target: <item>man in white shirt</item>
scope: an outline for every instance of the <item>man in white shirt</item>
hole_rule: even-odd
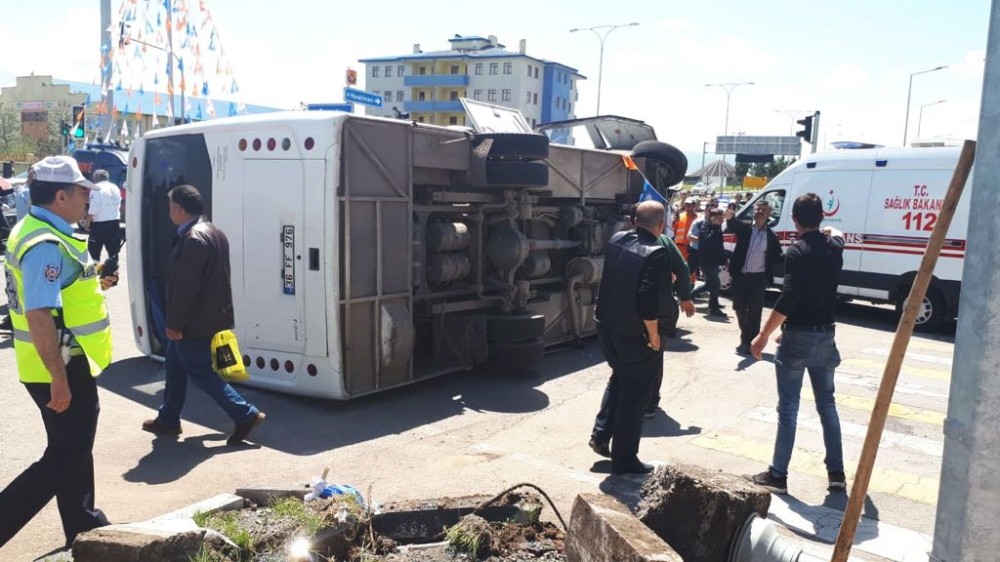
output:
[[[93,175],[97,189],[91,190],[88,220],[90,227],[88,246],[89,254],[95,262],[100,262],[102,247],[107,251],[109,257],[117,257],[121,246],[120,217],[121,194],[118,186],[109,181],[108,172],[102,169],[97,169]]]

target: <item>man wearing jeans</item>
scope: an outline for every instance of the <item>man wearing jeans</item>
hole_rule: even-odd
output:
[[[839,277],[843,266],[844,237],[840,231],[832,228],[819,229],[823,216],[822,202],[816,194],[808,193],[796,198],[792,208],[792,218],[798,233],[798,240],[786,251],[784,280],[781,294],[764,327],[751,344],[751,354],[759,360],[771,334],[780,326],[782,330],[775,359],[778,396],[778,427],[772,462],[768,469],[747,479],[775,493],[787,493],[787,474],[795,439],[797,417],[804,372],[808,371],[823,432],[829,488],[846,488],[840,423],[834,396],[834,370],[840,363],[840,356],[835,343],[834,308]]]
[[[237,446],[264,420],[265,414],[247,402],[212,369],[211,340],[216,333],[232,328],[234,323],[228,241],[223,232],[201,215],[205,211],[199,190],[189,185],[181,185],[168,192],[170,218],[178,228],[169,256],[166,289],[166,384],[163,403],[156,418],[143,422],[142,429],[156,434],[177,435],[181,433],[180,416],[185,401],[188,378],[218,404],[234,422],[235,428],[226,443]]]

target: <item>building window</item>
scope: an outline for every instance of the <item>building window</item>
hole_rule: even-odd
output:
[[[457,65],[451,65],[450,68],[450,74],[455,75],[459,74],[459,66]]]
[[[488,92],[488,101],[496,101],[497,99],[497,93],[496,89],[489,89]]]
[[[388,78],[388,77],[392,77],[393,73],[393,67],[389,65],[386,65],[385,68],[384,76]]]
[[[426,73],[426,67],[424,66],[420,66],[419,69],[419,75],[425,75]]]
[[[378,66],[373,66],[372,68],[372,72],[371,76],[374,78],[378,78],[379,77],[380,67]]]
[[[530,104],[532,95],[530,91],[527,91],[526,94],[525,104]]]
[[[457,125],[458,123],[458,117],[456,116],[450,116],[449,119],[449,125]]]
[[[425,101],[425,92],[422,91],[418,93],[418,101]]]
[[[533,105],[538,105],[538,98],[537,93],[534,93],[533,96]]]
[[[534,70],[534,78],[536,79],[540,78],[539,77],[538,67],[535,67]]]
[[[532,65],[528,64],[530,65],[527,65],[527,74],[529,78],[532,76]]]
[[[511,89],[503,89],[501,95],[502,102],[503,101],[511,101]]]
[[[475,74],[477,75],[481,75],[483,74],[483,70],[484,64],[482,63],[476,63],[475,68]]]
[[[534,118],[532,118],[532,127],[533,129],[537,127],[537,120]]]
[[[398,65],[397,68],[397,76],[401,76],[400,77],[404,76],[405,72],[405,65]]]
[[[391,91],[385,91],[384,94],[384,102],[389,103],[393,102],[393,92]]]
[[[490,63],[490,75],[497,75],[499,72],[499,63]]]
[[[401,102],[404,101],[404,91],[401,90],[396,92],[396,97],[397,101]]]
[[[571,114],[572,114],[572,104],[568,104],[568,113]]]
[[[503,72],[506,76],[512,74],[512,63],[510,62],[504,62]]]
[[[475,89],[473,95],[473,99],[476,100],[481,100],[482,98],[482,90],[480,89]]]
[[[459,96],[458,95],[458,91],[451,91],[449,95],[450,102],[451,101],[458,101]]]

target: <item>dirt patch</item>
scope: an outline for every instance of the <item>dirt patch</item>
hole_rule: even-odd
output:
[[[564,561],[565,533],[553,524],[540,522],[534,517],[525,522],[505,521],[488,521],[476,515],[463,516],[458,525],[442,531],[441,538],[458,539],[440,543],[419,545],[399,545],[392,537],[378,534],[369,523],[368,514],[352,499],[343,496],[304,503],[294,497],[280,500],[270,507],[257,507],[196,517],[198,525],[219,531],[240,548],[236,553],[206,548],[193,562],[274,562],[286,560],[356,562],[438,562],[471,561],[508,562],[538,560],[545,561]],[[296,549],[304,555],[296,559]]]

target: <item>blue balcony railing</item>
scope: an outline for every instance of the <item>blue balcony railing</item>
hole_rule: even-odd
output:
[[[468,86],[469,82],[469,76],[461,74],[438,74],[436,75],[416,75],[404,76],[404,86],[411,87],[440,87],[463,86]]]

